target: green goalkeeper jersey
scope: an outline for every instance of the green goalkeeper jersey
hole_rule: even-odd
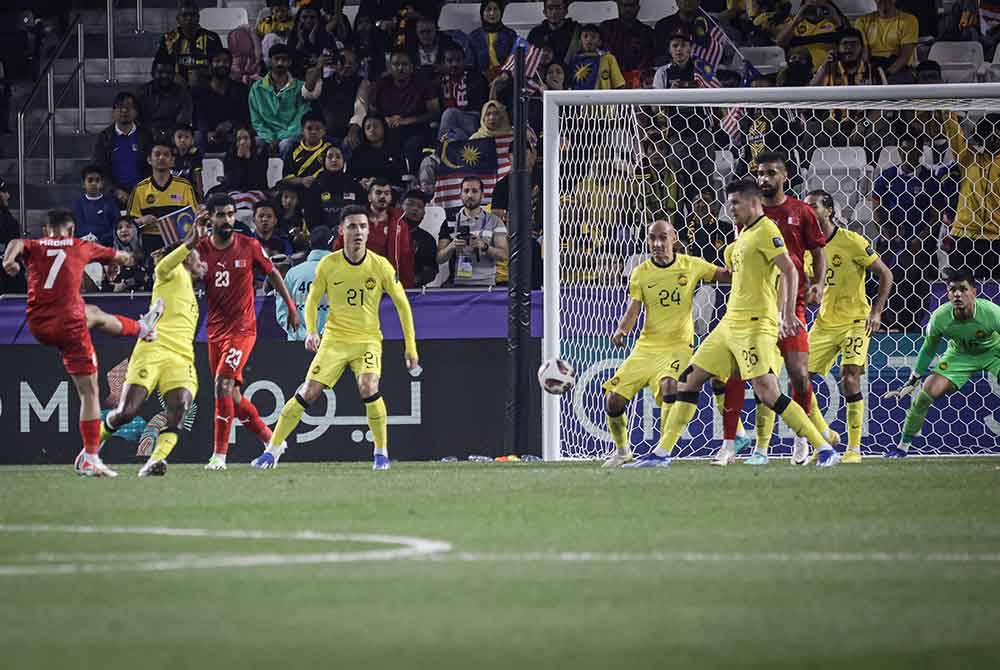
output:
[[[972,318],[959,320],[954,317],[953,306],[949,303],[943,304],[933,312],[927,327],[925,339],[917,360],[915,372],[921,376],[926,374],[942,338],[948,339],[948,352],[952,355],[961,355],[976,357],[992,352],[1000,352],[1000,307],[988,300],[976,299]]]

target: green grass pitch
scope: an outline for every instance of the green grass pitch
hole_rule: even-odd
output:
[[[164,479],[137,480],[130,465],[116,481],[79,480],[69,467],[0,467],[0,642],[6,668],[184,669],[189,668],[702,668],[1000,668],[1000,459],[915,460],[891,463],[872,461],[825,471],[775,462],[760,470],[739,464],[720,471],[704,463],[677,463],[668,470],[605,471],[592,464],[395,464],[392,471],[373,473],[368,464],[284,464],[273,472],[255,472],[243,463],[217,474],[194,466],[172,466]],[[417,537],[410,545],[355,534]],[[163,528],[206,529],[199,535],[170,533]],[[64,526],[88,526],[90,533],[67,533]]]

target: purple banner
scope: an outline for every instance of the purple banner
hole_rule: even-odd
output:
[[[408,292],[418,339],[477,339],[506,338],[508,329],[507,314],[508,295],[505,288],[491,291],[441,290],[424,292],[416,291]],[[25,298],[21,296],[2,296],[0,300],[0,344],[36,344],[25,322]],[[149,294],[95,294],[85,296],[85,300],[107,312],[135,318],[145,311],[149,304]],[[278,324],[275,318],[274,295],[256,298],[256,309],[258,321],[258,340],[287,340],[287,334]],[[380,316],[385,340],[402,340],[402,335],[395,309],[390,299],[384,298],[380,307]],[[536,290],[532,297],[532,337],[542,337],[542,293]],[[204,297],[199,299],[200,319],[197,341],[206,341],[205,325],[206,309]],[[110,339],[94,332],[94,340]]]

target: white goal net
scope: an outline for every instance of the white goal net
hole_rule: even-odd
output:
[[[884,391],[901,385],[911,372],[929,313],[946,299],[940,271],[949,266],[972,269],[978,279],[980,297],[997,300],[1000,287],[1000,84],[958,84],[930,87],[770,88],[546,93],[544,138],[545,218],[545,309],[544,358],[562,356],[577,368],[577,387],[570,396],[543,398],[544,452],[547,458],[600,458],[614,450],[606,424],[602,383],[609,379],[634,345],[642,320],[622,350],[609,341],[627,304],[627,281],[630,270],[645,259],[645,225],[656,219],[669,219],[679,232],[685,252],[722,265],[722,249],[736,237],[723,206],[722,186],[732,178],[750,176],[755,155],[764,150],[782,153],[789,161],[787,194],[801,198],[814,189],[826,190],[836,203],[838,224],[867,236],[896,277],[883,320],[885,331],[874,336],[862,388],[867,403],[862,453],[879,454],[898,441],[908,402],[883,399]],[[979,374],[961,391],[934,405],[913,448],[927,455],[1000,454],[999,386],[996,380]],[[722,424],[709,391],[701,395],[699,411],[674,453],[683,457],[709,457],[722,439]],[[629,405],[631,443],[638,454],[654,447],[659,436],[659,409],[646,390]],[[724,313],[727,287],[703,286],[695,296],[695,345]],[[825,379],[813,378],[818,401],[832,427],[846,435],[837,366]],[[779,420],[770,449],[777,456],[791,452],[791,434]],[[749,391],[742,418],[752,436],[753,404]]]

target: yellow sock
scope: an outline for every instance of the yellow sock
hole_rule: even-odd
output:
[[[823,437],[810,420],[803,408],[798,404],[794,402],[789,402],[781,414],[782,418],[785,422],[798,436],[805,437],[810,443],[814,449],[819,449],[826,444]],[[787,399],[787,395],[781,397]]]
[[[830,428],[818,406],[818,398],[814,395],[809,414],[809,418],[815,428],[819,431],[821,435],[825,437],[830,430]]]
[[[280,413],[279,419],[274,428],[271,440],[270,445],[281,445],[292,432],[299,422],[306,408],[304,404],[299,400],[297,394],[286,402]]]
[[[716,407],[720,417],[725,417],[725,392],[714,395]],[[737,418],[737,436],[745,434],[745,430],[741,418]]]
[[[848,449],[859,451],[861,444],[864,413],[864,400],[860,393],[855,396],[851,396],[847,398],[846,408],[848,439]]]
[[[607,420],[610,433],[617,449],[618,453],[623,455],[628,454],[630,450],[628,442],[626,415],[624,413],[618,416],[613,416],[607,415]]]
[[[169,455],[178,442],[178,434],[173,430],[163,430],[158,435],[155,449],[151,457],[152,460],[166,460]]]
[[[376,394],[373,398],[365,399],[365,405],[368,424],[372,432],[374,440],[374,453],[387,456],[387,409],[384,400],[380,394]]]
[[[697,408],[697,404],[689,401],[680,400],[673,402],[673,407],[669,413],[658,447],[654,450],[657,454],[663,456],[669,455],[676,444],[685,428],[695,415]]]
[[[774,411],[762,403],[757,403],[756,408],[755,425],[756,439],[755,450],[766,455],[768,451],[770,442],[772,438],[776,419]]]
[[[661,417],[660,426],[661,436],[665,433],[670,413],[675,403],[674,401],[667,403],[665,402],[661,404]]]
[[[102,443],[109,439],[113,435],[113,431],[109,430],[106,424],[107,417],[100,422],[100,442]]]

